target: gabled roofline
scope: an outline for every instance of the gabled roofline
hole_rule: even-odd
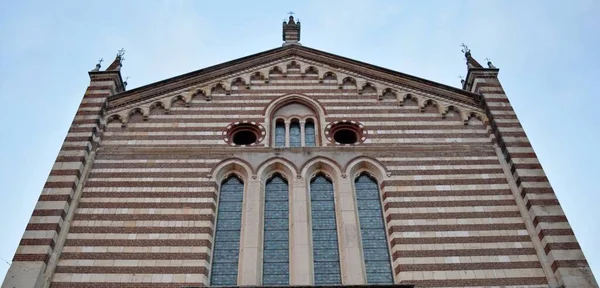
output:
[[[351,71],[369,78],[398,83],[399,80],[406,80],[400,85],[438,95],[442,97],[476,106],[482,106],[480,95],[458,88],[411,75],[337,55],[316,49],[298,45],[287,45],[215,65],[163,80],[110,96],[108,103],[119,100],[138,94],[149,94],[125,103],[117,103],[114,107],[118,107],[153,97],[166,91],[173,91],[204,82],[232,73],[281,58],[287,56],[300,56]],[[149,93],[149,91],[161,88],[157,93]],[[363,68],[371,69],[378,73],[367,71]],[[197,78],[197,81],[185,81]],[[331,59],[339,63],[332,63]],[[432,91],[431,87],[438,88]],[[455,95],[447,95],[448,92]],[[231,67],[240,65],[239,67]]]

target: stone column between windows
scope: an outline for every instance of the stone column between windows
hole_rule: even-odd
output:
[[[285,120],[285,147],[290,147],[290,120]]]
[[[299,123],[300,127],[301,143],[301,147],[305,147],[305,123],[307,122],[303,121],[300,121]]]
[[[311,285],[312,281],[312,254],[310,248],[310,237],[311,233],[310,229],[308,212],[309,206],[307,194],[308,188],[305,177],[293,179],[293,183],[290,198],[290,256],[290,285]]]
[[[353,191],[353,184],[350,178],[344,176],[338,178],[335,196],[336,206],[336,214],[339,239],[341,272],[342,272],[342,284],[347,285],[353,285],[366,284],[365,271],[361,245],[359,236],[360,232],[356,207],[357,207]]]
[[[249,179],[245,193],[242,211],[242,222],[240,244],[240,251],[238,277],[238,285],[246,285],[257,286],[262,284],[262,269],[263,241],[262,236],[264,228],[263,213],[264,209],[263,205],[264,201],[263,196],[264,186],[259,179]]]

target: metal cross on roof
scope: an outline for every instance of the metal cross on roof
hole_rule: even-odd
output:
[[[98,64],[102,64],[100,63],[104,62],[103,58],[101,58],[98,62]]]
[[[465,53],[470,52],[470,50],[467,45],[466,46],[463,42],[461,45],[461,47],[464,49],[461,49],[461,52]]]
[[[289,16],[296,14],[292,11],[289,11],[287,14],[291,15]]]

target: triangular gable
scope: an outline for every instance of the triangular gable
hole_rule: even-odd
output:
[[[404,98],[409,95],[422,101],[433,100],[446,106],[459,106],[473,110],[481,111],[482,105],[479,95],[453,87],[391,70],[339,56],[318,50],[298,45],[289,45],[234,60],[178,76],[114,95],[109,98],[109,109],[114,113],[142,106],[148,106],[157,101],[162,101],[168,98],[180,98],[189,103],[193,97],[201,96],[210,101],[216,92],[227,93],[236,85],[246,85],[249,89],[252,77],[260,77],[268,84],[270,73],[279,73],[286,74],[289,65],[293,62],[298,65],[301,73],[316,73],[321,81],[335,81],[341,87],[346,84],[356,85],[358,94],[365,92],[365,97],[373,96],[381,99],[385,97],[396,97],[401,105]],[[171,101],[166,101],[167,107]]]

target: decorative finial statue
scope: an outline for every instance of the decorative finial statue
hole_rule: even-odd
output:
[[[461,45],[461,48],[462,46],[461,52],[465,54],[465,57],[467,57],[467,54],[470,54],[470,50],[467,45],[466,46],[463,42]]]
[[[128,75],[125,79],[125,82],[124,80],[123,84],[125,88],[128,84],[128,82],[127,82],[130,77]]]
[[[103,58],[101,58],[98,62],[95,67],[95,69],[91,70],[96,72],[99,71],[101,67],[101,63],[103,62]]]
[[[122,48],[119,50],[118,51],[117,57],[121,57],[124,56],[124,55],[126,51],[124,48]]]
[[[489,58],[485,58],[485,59],[487,62],[488,68],[492,69],[496,69],[496,67],[494,66]]]

